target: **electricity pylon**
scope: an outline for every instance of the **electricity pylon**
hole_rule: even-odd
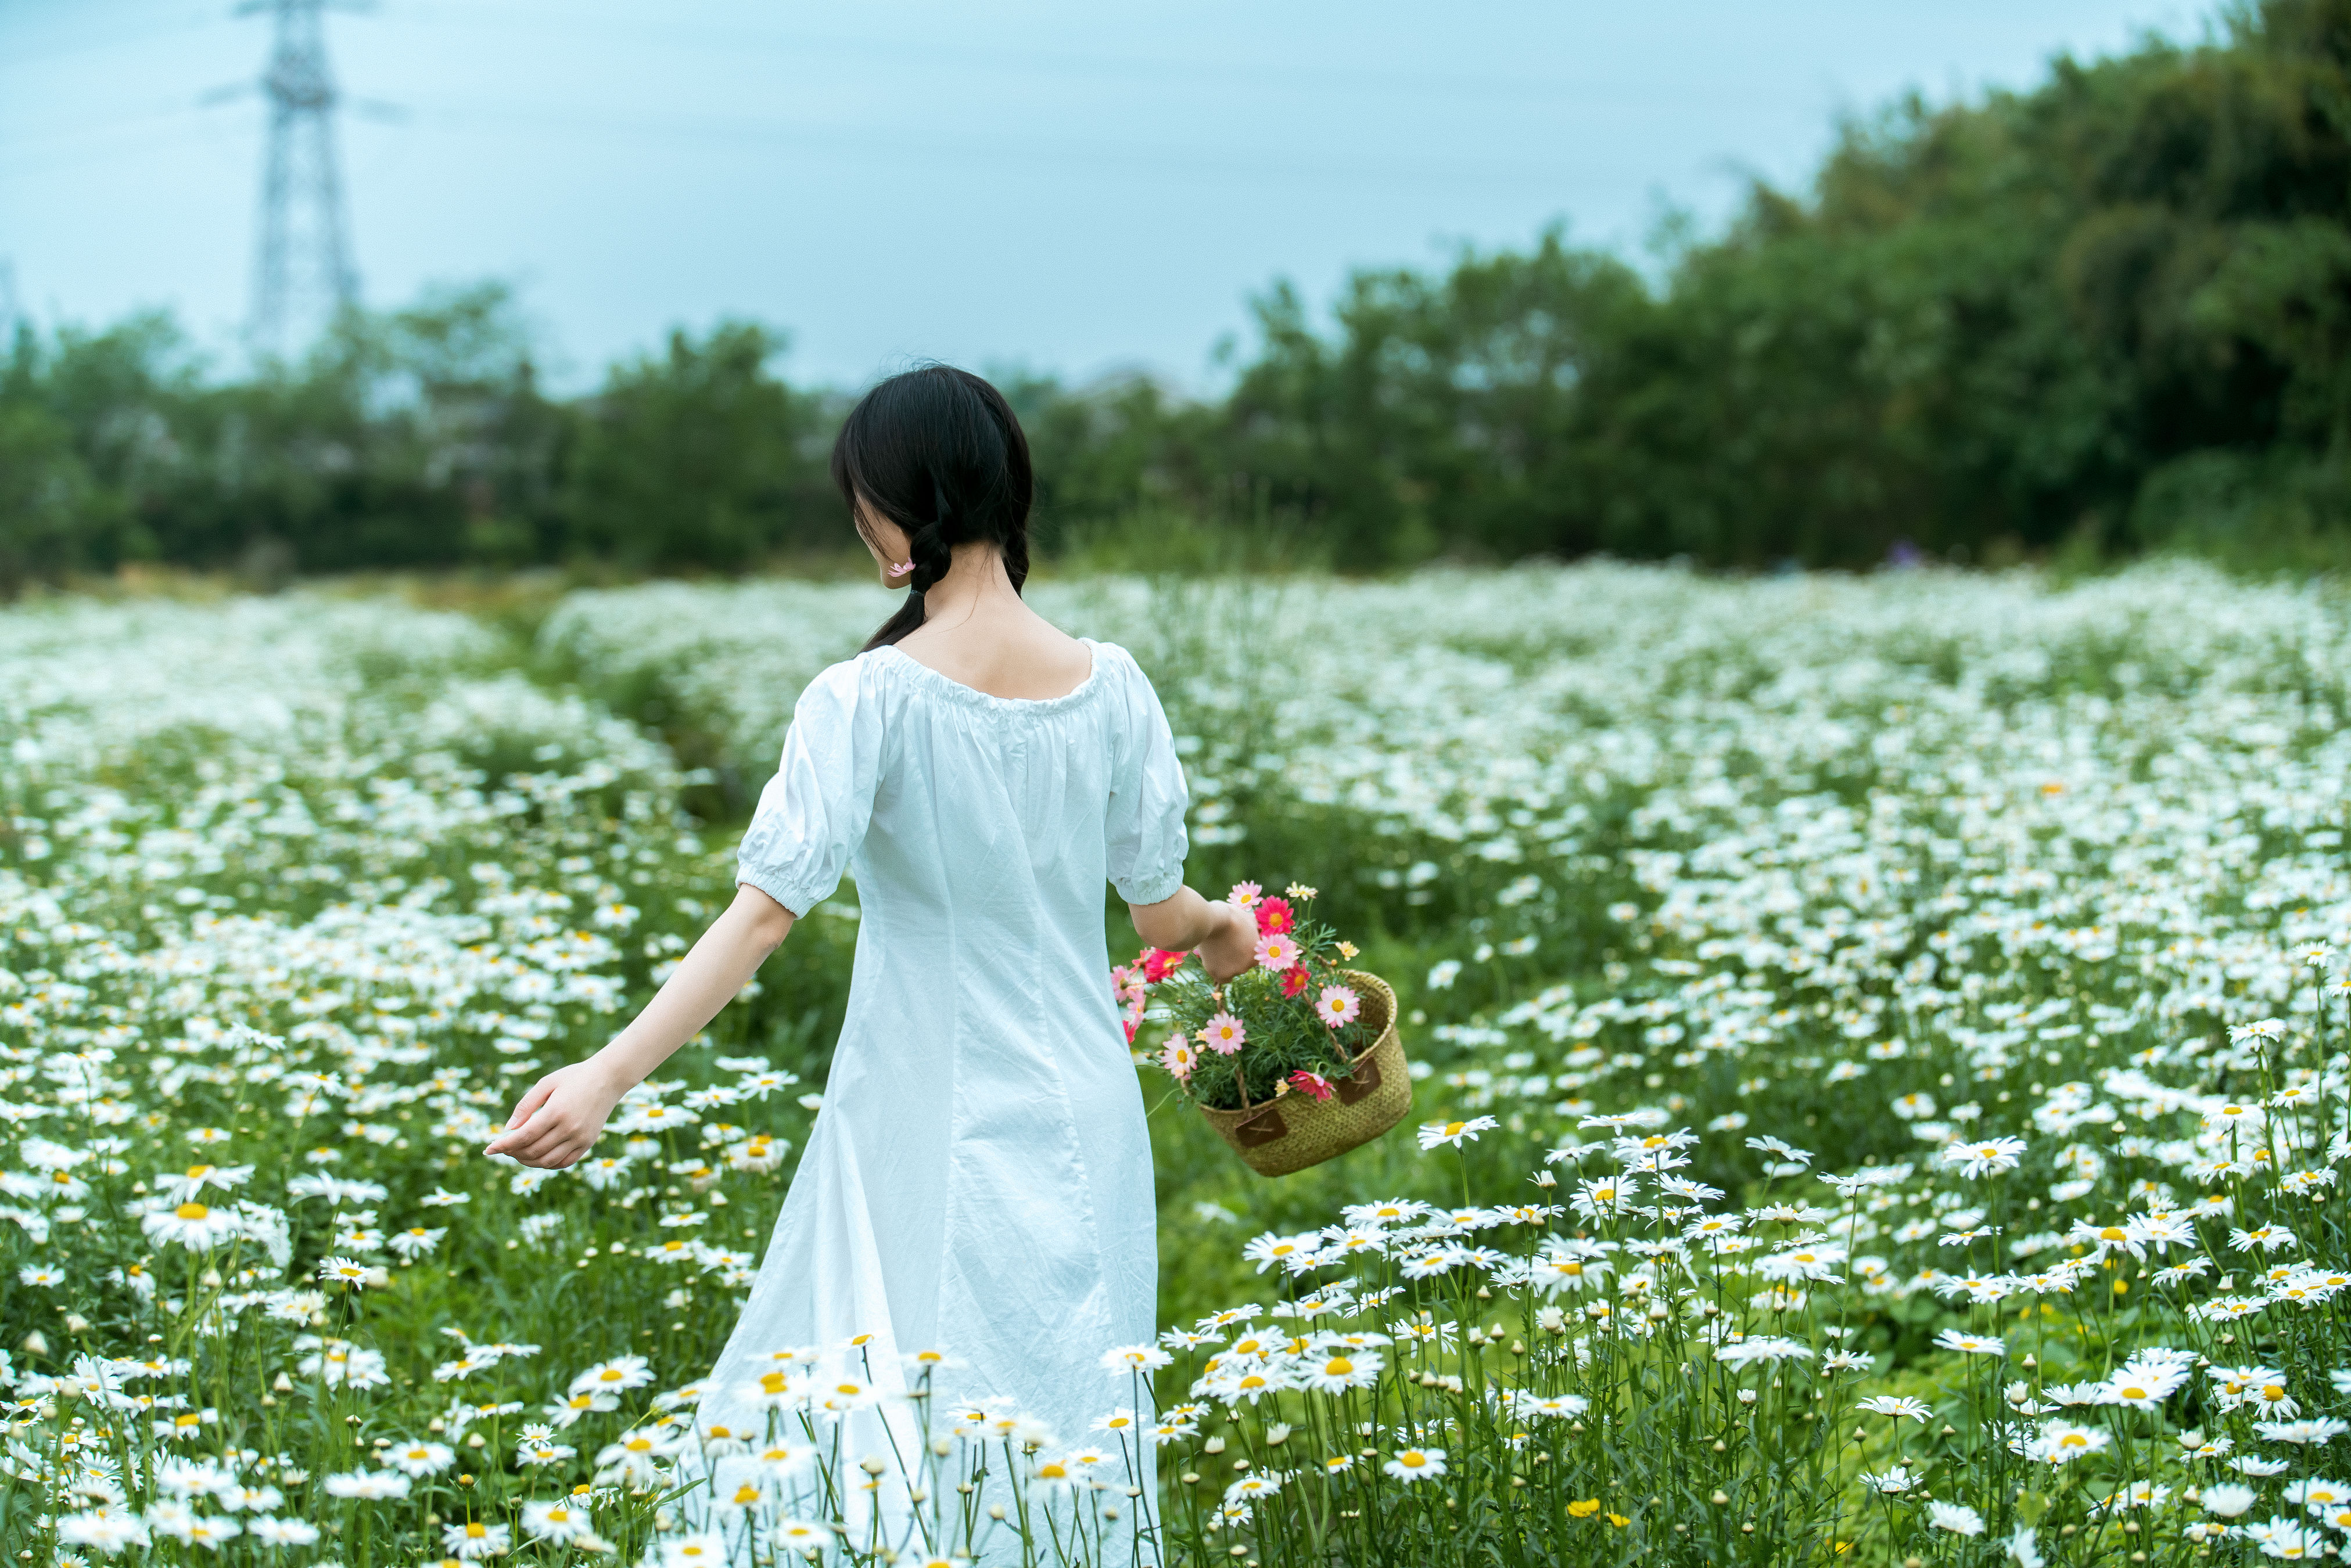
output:
[[[247,0],[238,14],[268,13],[275,24],[271,57],[259,86],[268,104],[269,131],[264,163],[260,225],[249,333],[252,348],[258,355],[290,358],[341,309],[357,302],[358,286],[350,254],[332,118],[339,99],[327,57],[323,15],[329,0]]]

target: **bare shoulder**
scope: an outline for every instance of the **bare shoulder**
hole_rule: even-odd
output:
[[[898,647],[911,658],[959,682],[990,695],[1017,700],[1042,700],[1067,694],[1084,683],[1092,672],[1092,655],[1086,644],[1058,628],[1022,604],[1016,613],[982,614],[962,621],[927,623],[904,638]]]

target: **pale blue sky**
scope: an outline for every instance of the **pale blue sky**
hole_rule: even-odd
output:
[[[1800,182],[1828,143],[1835,118],[1917,87],[1937,97],[2034,81],[2053,54],[2111,52],[2151,28],[2179,37],[2201,28],[2204,7],[2157,0],[1669,0],[1651,5],[1225,0],[1146,6],[1087,0],[907,0],[820,6],[733,0],[383,0],[329,24],[334,64],[346,93],[404,107],[403,122],[341,121],[355,252],[369,303],[402,303],[430,280],[512,279],[552,345],[559,383],[581,385],[611,357],[656,344],[669,327],[747,313],[789,330],[789,374],[855,385],[914,355],[980,365],[1018,360],[1080,378],[1132,366],[1206,386],[1215,340],[1247,328],[1246,299],[1280,275],[1326,300],[1351,266],[1438,262],[1458,244],[1522,244],[1555,218],[1576,238],[1635,253],[1664,202],[1719,222],[1750,172]],[[0,262],[13,262],[20,302],[36,318],[103,322],[140,305],[171,305],[206,340],[229,343],[246,308],[262,129],[254,100],[200,108],[206,90],[257,74],[268,29],[223,0],[0,0]]]

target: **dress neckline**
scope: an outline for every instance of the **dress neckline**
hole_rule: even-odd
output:
[[[1085,678],[1069,691],[1053,697],[1035,699],[1006,697],[986,692],[956,680],[916,659],[893,644],[886,644],[875,651],[891,655],[916,674],[916,678],[954,699],[977,707],[1024,712],[1044,712],[1072,705],[1089,697],[1101,683],[1104,662],[1101,644],[1089,638],[1077,639],[1088,649],[1092,663]]]

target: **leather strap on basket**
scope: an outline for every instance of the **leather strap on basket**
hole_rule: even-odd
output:
[[[1333,1082],[1336,1097],[1343,1105],[1354,1105],[1381,1087],[1382,1076],[1378,1064],[1371,1054],[1367,1053],[1355,1064],[1350,1076]]]
[[[1244,1147],[1262,1147],[1278,1141],[1288,1135],[1289,1130],[1279,1108],[1271,1107],[1263,1113],[1236,1126],[1232,1135],[1236,1142]]]

